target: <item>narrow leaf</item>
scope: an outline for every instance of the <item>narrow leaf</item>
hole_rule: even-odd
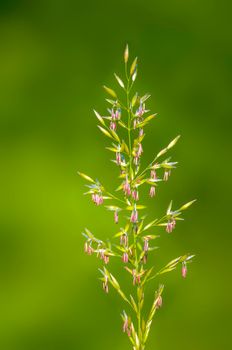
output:
[[[102,132],[104,134],[108,137],[111,138],[113,138],[111,134],[105,129],[102,127],[98,125],[98,127]]]
[[[105,126],[105,124],[104,120],[97,111],[93,110],[97,118],[100,122],[101,124]]]
[[[178,210],[178,211],[182,211],[185,210],[191,206],[196,200],[197,199],[193,200],[185,204],[179,209]]]
[[[78,171],[78,173],[81,177],[90,182],[95,183],[95,182],[92,178],[85,174]]]
[[[108,94],[115,98],[117,98],[117,96],[115,92],[115,91],[108,87],[104,85],[103,87]]]
[[[171,148],[176,144],[180,137],[180,135],[178,135],[175,139],[171,141],[167,147],[167,149],[170,149]]]
[[[137,65],[137,57],[136,57],[133,62],[130,69],[130,74],[133,75]]]
[[[122,88],[125,88],[125,86],[123,82],[118,76],[115,72],[114,75],[117,81]]]

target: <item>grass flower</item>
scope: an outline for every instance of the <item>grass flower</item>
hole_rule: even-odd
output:
[[[192,205],[194,201],[189,202],[173,210],[171,201],[164,216],[152,218],[151,222],[143,212],[146,207],[141,201],[139,194],[143,193],[156,198],[156,188],[169,179],[171,172],[176,166],[177,162],[170,161],[169,151],[173,148],[179,139],[179,135],[175,138],[165,147],[155,154],[154,158],[149,164],[144,166],[143,162],[145,129],[156,116],[149,111],[146,106],[149,94],[141,95],[135,91],[135,83],[138,71],[138,61],[136,57],[130,64],[128,44],[124,52],[125,76],[122,80],[116,73],[115,77],[120,89],[124,96],[119,98],[122,94],[104,85],[104,90],[109,95],[106,101],[111,105],[108,109],[108,116],[104,117],[94,110],[96,116],[99,123],[98,127],[101,132],[109,141],[108,150],[113,153],[113,161],[117,166],[119,177],[119,183],[115,184],[115,191],[108,190],[98,181],[83,173],[78,173],[87,183],[88,190],[85,194],[89,196],[96,206],[104,205],[106,209],[113,212],[114,223],[118,224],[120,210],[120,221],[122,225],[119,232],[113,234],[113,238],[105,242],[98,238],[86,228],[83,233],[85,239],[84,252],[88,255],[96,255],[102,262],[102,267],[99,271],[101,275],[100,279],[105,293],[109,294],[109,285],[113,288],[128,308],[128,312],[123,311],[121,315],[123,322],[123,332],[128,336],[132,350],[145,350],[147,340],[155,313],[163,304],[163,285],[156,285],[156,291],[152,283],[157,277],[170,272],[181,266],[181,274],[184,279],[187,274],[187,265],[195,255],[184,254],[172,260],[157,270],[158,262],[154,266],[150,258],[157,247],[153,244],[163,232],[172,233],[178,220],[183,220],[182,215],[184,211]],[[114,259],[119,259],[122,266],[122,273],[128,274],[133,293],[128,296],[119,282],[121,274],[116,278],[109,270]],[[144,308],[145,287],[154,290],[154,296],[148,314]],[[110,240],[117,240],[113,245]],[[151,152],[155,152],[156,144]],[[106,201],[111,204],[105,206]],[[111,178],[111,184],[115,183]],[[144,188],[148,187],[149,191]]]

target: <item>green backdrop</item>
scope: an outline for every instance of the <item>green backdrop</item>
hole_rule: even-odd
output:
[[[1,170],[0,299],[0,348],[4,350],[29,350],[129,349],[129,342],[121,331],[121,302],[113,291],[106,297],[102,291],[97,270],[100,262],[83,254],[82,228],[87,227],[99,237],[106,238],[117,232],[109,212],[95,207],[82,194],[85,190],[83,181],[77,175],[77,169],[99,178],[113,190],[116,171],[105,148],[107,142],[97,129],[92,109],[96,108],[101,113],[105,112],[103,84],[116,87],[112,72],[122,73],[123,67],[122,53],[128,41],[131,54],[139,57],[138,91],[152,93],[149,109],[160,114],[148,129],[144,144],[145,153],[143,164],[178,134],[182,135],[181,140],[172,152],[174,159],[180,162],[168,183],[160,185],[157,197],[153,202],[146,198],[151,218],[162,213],[172,198],[176,206],[195,198],[199,200],[185,215],[186,221],[180,223],[172,236],[162,233],[154,260],[158,266],[185,252],[192,252],[197,255],[186,280],[181,279],[179,270],[159,280],[165,284],[163,308],[158,312],[153,325],[147,349],[171,349],[205,350],[228,349],[231,342],[229,334],[231,327],[231,274],[229,270],[231,250],[231,164],[230,160],[231,132],[231,85],[232,51],[229,1],[199,0],[182,1],[129,0],[107,1],[44,0],[40,1],[2,0],[0,4],[0,137]],[[158,282],[154,282],[148,298],[149,302]]]

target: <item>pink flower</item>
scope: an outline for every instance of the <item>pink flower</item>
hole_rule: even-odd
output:
[[[127,194],[129,196],[131,193],[130,185],[127,179],[126,180],[123,185],[123,190],[126,196]]]
[[[121,110],[119,109],[117,109],[115,113],[115,118],[116,120],[120,120],[121,116]]]
[[[144,247],[143,248],[144,252],[147,252],[149,249],[149,241],[147,237],[145,238],[144,239]]]
[[[164,181],[168,181],[168,179],[171,173],[169,169],[169,171],[167,170],[165,170],[163,178]]]
[[[132,327],[130,319],[129,321],[127,315],[125,315],[123,326],[123,331],[125,334],[126,332],[129,338],[131,335]]]
[[[163,302],[162,299],[161,295],[159,295],[156,301],[156,307],[158,310],[161,306],[162,307]]]
[[[122,234],[120,237],[120,244],[126,246],[127,248],[128,244],[128,238],[127,234]]]
[[[143,136],[144,132],[145,131],[141,128],[139,131],[139,135],[140,137]]]
[[[142,116],[145,112],[145,104],[144,106],[141,102],[140,105],[137,111],[136,110],[136,115],[140,117],[142,117]]]
[[[141,282],[141,278],[140,274],[137,273],[135,269],[132,271],[133,281],[133,285],[138,284],[142,283]]]
[[[127,253],[125,252],[124,252],[122,257],[122,261],[125,263],[128,263],[129,258]]]
[[[156,171],[155,170],[151,170],[151,174],[150,175],[151,179],[155,179],[153,180],[157,179]]]
[[[138,220],[138,211],[135,209],[134,209],[131,214],[131,216],[130,220],[132,223],[136,223]]]
[[[117,165],[120,165],[121,163],[121,156],[120,152],[116,152],[116,159]]]
[[[187,274],[187,266],[185,262],[183,262],[182,265],[182,277],[185,278],[186,278]]]
[[[176,223],[175,219],[171,219],[173,220],[169,220],[166,226],[166,231],[167,233],[171,233],[175,227]]]
[[[138,147],[137,156],[140,157],[143,151],[142,144],[140,143],[139,142]]]
[[[133,190],[132,193],[132,198],[136,201],[140,200],[139,199],[139,194],[137,190]]]
[[[109,263],[109,256],[108,255],[104,255],[104,263],[107,264]]]
[[[104,261],[105,264],[108,264],[109,262],[109,255],[105,254],[105,250],[103,249],[101,249],[100,251],[99,249],[100,259]]]
[[[89,242],[85,242],[84,247],[84,252],[88,254],[89,255],[93,255],[91,254],[95,251],[94,250],[88,243]]]
[[[127,332],[128,326],[128,318],[126,317],[123,324],[123,331],[124,333]]]
[[[102,204],[103,204],[103,196],[100,194],[95,193],[92,195],[92,199],[94,203],[98,206]]]
[[[116,123],[113,121],[111,121],[110,124],[110,129],[114,131],[116,130]]]
[[[118,212],[119,211],[115,210],[114,215],[114,220],[117,225],[119,219]]]
[[[156,190],[154,186],[151,186],[150,191],[149,193],[150,197],[154,197],[155,196],[155,192]]]
[[[84,250],[85,248],[85,252],[89,255],[93,255],[91,254],[95,251],[94,250],[90,245],[86,244]]]

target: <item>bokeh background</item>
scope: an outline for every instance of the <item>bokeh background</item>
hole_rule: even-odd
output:
[[[179,224],[172,236],[160,231],[159,248],[153,258],[158,267],[182,253],[193,251],[197,256],[185,281],[181,279],[179,270],[153,283],[147,297],[148,304],[159,282],[165,283],[164,306],[155,319],[148,344],[147,349],[174,349],[203,350],[229,349],[231,342],[231,273],[230,269],[231,241],[231,103],[232,33],[229,1],[199,0],[185,1],[135,0],[101,1],[49,0],[33,1],[1,0],[0,5],[0,153],[1,157],[0,264],[0,348],[4,350],[31,350],[128,349],[130,344],[121,331],[121,302],[113,291],[106,297],[102,291],[97,270],[100,265],[93,257],[83,255],[83,238],[80,233],[86,226],[100,238],[107,238],[118,231],[112,224],[111,214],[102,208],[95,208],[84,195],[84,182],[77,175],[77,169],[99,178],[111,189],[115,188],[116,169],[109,160],[110,154],[104,148],[108,143],[97,129],[92,108],[104,113],[107,106],[104,100],[103,84],[116,88],[113,71],[123,74],[122,54],[127,41],[130,46],[131,56],[139,56],[139,71],[136,89],[142,93],[152,93],[149,109],[160,114],[148,129],[144,144],[145,153],[143,165],[175,136],[181,134],[181,140],[172,152],[174,160],[179,160],[179,167],[173,173],[169,182],[160,186],[157,197],[153,202],[144,195],[144,202],[150,205],[149,218],[161,215],[172,198],[176,207],[194,198],[199,200],[185,215],[186,220]],[[119,280],[125,279],[125,273],[111,263],[112,270],[120,274]]]

